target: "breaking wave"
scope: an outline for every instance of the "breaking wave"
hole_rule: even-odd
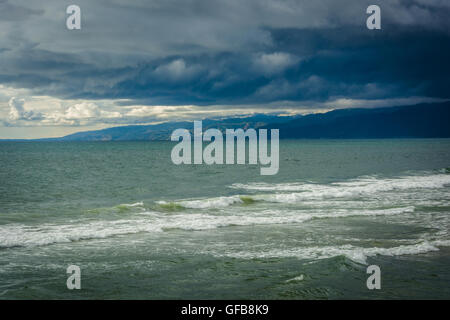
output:
[[[185,208],[192,209],[205,209],[224,208],[236,204],[250,204],[258,200],[253,197],[244,195],[235,195],[233,196],[226,196],[213,198],[209,198],[190,200],[181,200],[172,202],[160,201],[155,202],[160,206],[165,209],[181,209]]]
[[[319,210],[307,212],[297,211],[285,211],[263,210],[257,214],[243,215],[215,215],[194,213],[166,215],[156,212],[145,212],[146,219],[125,219],[109,221],[98,221],[69,224],[42,224],[37,226],[13,224],[0,226],[0,247],[6,248],[20,246],[38,246],[92,239],[97,239],[144,232],[151,233],[177,229],[189,231],[214,229],[223,227],[236,226],[264,225],[300,223],[314,219],[336,218],[356,216],[368,216],[391,215],[414,212],[414,207],[397,208],[374,210],[365,210],[355,211],[342,209],[336,210]]]
[[[335,257],[338,256],[344,256],[355,262],[363,264],[367,264],[367,258],[379,255],[390,256],[413,255],[426,253],[434,251],[439,251],[438,247],[445,246],[450,246],[450,240],[441,240],[437,241],[424,241],[416,244],[406,245],[402,245],[388,248],[376,247],[369,247],[367,248],[350,245],[313,247],[305,247],[288,249],[253,252],[239,252],[226,254],[226,256],[231,257],[244,259],[275,258],[296,258],[308,260],[317,260]]]
[[[355,196],[395,190],[424,189],[432,189],[441,188],[450,184],[450,175],[446,174],[432,174],[421,176],[406,176],[395,178],[381,178],[368,176],[349,181],[341,182],[335,182],[328,185],[311,183],[284,183],[274,184],[262,183],[240,184],[233,184],[230,188],[254,191],[296,191],[300,193],[305,193],[305,197],[315,198],[332,197],[342,197]]]
[[[170,210],[193,209],[216,209],[225,208],[233,205],[252,204],[259,201],[281,203],[297,203],[307,201],[333,199],[337,199],[348,200],[371,196],[395,190],[408,190],[415,189],[418,191],[438,189],[450,185],[450,175],[441,173],[425,176],[407,176],[395,178],[380,178],[368,176],[349,181],[326,184],[306,183],[287,183],[271,184],[267,183],[233,184],[230,188],[251,191],[260,191],[265,192],[260,194],[246,194],[209,198],[180,200],[171,202],[161,201],[156,202],[161,208]]]

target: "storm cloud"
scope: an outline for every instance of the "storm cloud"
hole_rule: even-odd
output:
[[[187,106],[229,108],[238,105],[243,108],[288,106],[292,109],[313,107],[343,107],[332,101],[378,101],[398,99],[449,99],[450,49],[450,5],[448,1],[432,0],[390,0],[376,1],[381,8],[382,30],[366,29],[366,8],[374,1],[334,0],[315,1],[271,0],[228,1],[122,0],[77,1],[82,13],[82,30],[67,30],[65,24],[67,3],[55,0],[40,2],[1,0],[0,5],[0,83],[4,88],[25,89],[31,96],[45,96],[76,101],[59,112],[69,121],[79,121],[66,115],[83,113],[74,106],[101,118],[123,121],[129,106]],[[103,99],[114,101],[110,111],[106,105],[99,109],[88,104]],[[9,96],[4,95],[5,116],[10,111]],[[23,107],[22,118],[30,114]]]

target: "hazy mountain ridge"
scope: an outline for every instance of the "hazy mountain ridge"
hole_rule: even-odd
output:
[[[450,137],[450,102],[443,103],[421,104],[409,106],[379,108],[373,109],[348,109],[336,110],[321,114],[311,114],[288,122],[280,125],[270,125],[266,128],[276,128],[280,129],[280,138],[309,138],[313,139],[322,138],[331,138],[335,139],[344,138],[445,138]]]
[[[338,109],[326,113],[290,116],[267,115],[259,114],[247,117],[233,117],[221,119],[206,119],[202,121],[204,131],[210,128],[217,128],[223,131],[227,128],[263,128],[280,130],[280,138],[285,139],[305,138],[309,139],[374,138],[450,138],[450,102],[421,104],[409,106],[390,107],[369,109],[360,108],[356,109]],[[80,132],[59,138],[37,139],[41,141],[138,141],[169,140],[172,132],[179,128],[185,128],[192,132],[193,128],[193,121],[180,121],[149,125],[135,125],[115,127],[100,130]]]
[[[135,125],[115,127],[100,130],[80,132],[72,134],[59,138],[38,139],[42,141],[143,141],[170,140],[170,136],[173,131],[179,128],[185,128],[192,132],[193,128],[193,121],[182,121],[178,122],[169,122],[151,125]],[[290,116],[283,116],[258,114],[248,117],[233,117],[221,119],[205,119],[202,121],[203,131],[212,128],[217,128],[223,131],[226,129],[239,128],[247,129],[248,128],[257,128],[276,123],[286,122],[301,117],[300,115]]]

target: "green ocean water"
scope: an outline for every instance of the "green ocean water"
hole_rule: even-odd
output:
[[[450,139],[402,140],[304,140],[280,141],[280,170],[276,176],[261,176],[258,165],[174,165],[170,158],[172,142],[0,142],[0,299],[355,299],[450,299]],[[66,269],[70,264],[81,267],[81,290],[68,290]],[[368,290],[366,268],[374,264],[381,268],[381,290]]]

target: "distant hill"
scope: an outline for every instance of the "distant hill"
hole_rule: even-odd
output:
[[[420,104],[408,106],[379,108],[373,109],[348,109],[336,110],[321,114],[313,114],[304,116],[282,124],[269,124],[266,128],[276,128],[280,129],[280,138],[286,138],[290,139],[299,138],[309,138],[313,139],[322,138],[330,138],[334,139],[347,138],[445,138],[450,137],[450,102],[443,102],[445,103]]]
[[[281,116],[260,114],[248,117],[235,117],[216,120],[207,119],[203,121],[203,130],[210,128],[216,128],[223,130],[227,128],[265,128],[269,129],[274,128],[280,129],[280,138],[285,139],[307,138],[311,139],[326,138],[336,139],[349,138],[450,138],[450,102],[368,109],[341,109],[319,114],[312,114],[304,116]],[[192,132],[193,126],[192,120],[191,121],[173,122],[151,125],[138,125],[115,127],[101,130],[81,132],[59,138],[39,139],[45,141],[132,141],[169,140],[172,132],[178,128],[186,128]]]
[[[138,141],[161,140],[170,140],[171,133],[176,129],[181,128],[185,128],[192,132],[193,128],[193,121],[184,121],[182,122],[170,122],[152,125],[134,125],[109,128],[100,130],[80,132],[72,134],[59,138],[38,139],[41,141]],[[300,115],[294,116],[283,116],[258,114],[248,117],[235,117],[216,120],[206,119],[202,121],[203,131],[209,128],[217,128],[221,130],[237,128],[257,128],[271,124],[286,122],[301,117]]]

